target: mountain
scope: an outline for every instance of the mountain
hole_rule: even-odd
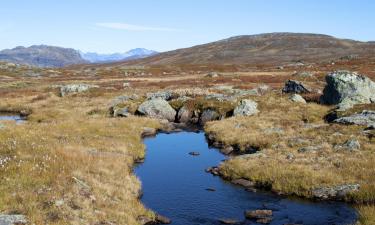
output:
[[[87,63],[81,56],[78,51],[70,48],[64,48],[52,46],[42,45],[34,45],[29,47],[22,47],[22,46],[11,49],[7,49],[0,51],[0,61],[4,61],[21,64],[27,64],[40,67],[61,67],[74,64],[78,64]]]
[[[161,53],[144,59],[127,62],[123,64],[154,65],[162,65],[215,64],[278,64],[295,62],[300,61],[312,62],[333,60],[353,54],[362,55],[375,55],[375,44],[372,42],[362,42],[345,39],[339,39],[331,36],[319,34],[291,33],[267,33],[269,34],[247,35],[234,37],[210,43],[182,49]]]
[[[82,58],[92,63],[106,62],[125,61],[133,59],[138,59],[143,58],[157,54],[158,52],[155,51],[142,48],[137,48],[129,51],[125,53],[104,54],[100,54],[91,52],[85,53],[81,53]]]

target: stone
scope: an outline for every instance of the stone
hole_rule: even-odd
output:
[[[205,170],[207,173],[211,173],[212,175],[216,176],[220,175],[220,171],[218,167],[214,166],[215,167],[210,167]]]
[[[219,112],[218,114],[215,110],[209,109],[207,109],[203,111],[201,116],[200,119],[200,124],[203,125],[208,122],[211,121],[218,120],[220,117]]]
[[[332,122],[339,123],[349,125],[356,125],[369,126],[367,127],[374,126],[375,124],[375,111],[374,111],[365,110],[360,113],[355,114],[338,118],[339,119],[336,119]]]
[[[124,82],[123,84],[123,88],[126,88],[124,89],[129,88],[131,87],[131,86],[129,82]]]
[[[207,74],[206,77],[213,78],[215,78],[219,76],[220,75],[216,72],[211,72]]]
[[[323,148],[320,146],[306,146],[308,147],[303,147],[298,149],[299,154],[300,153],[313,152],[315,152],[320,150]]]
[[[0,214],[0,225],[14,225],[27,224],[27,220],[26,220],[25,216],[21,215],[4,215]]]
[[[298,94],[305,93],[310,93],[311,91],[310,89],[305,86],[302,82],[294,80],[287,80],[284,87],[282,90],[283,93],[294,93]]]
[[[124,108],[113,109],[113,116],[116,117],[127,117],[131,115],[132,114],[128,111],[128,107],[122,107]]]
[[[233,219],[219,219],[219,222],[223,224],[236,224],[239,222],[237,220]]]
[[[205,190],[207,191],[214,192],[217,190],[213,188],[206,188]]]
[[[301,103],[306,104],[306,100],[300,95],[298,94],[294,94],[290,96],[289,99],[293,102]]]
[[[354,139],[349,139],[351,140],[348,140],[344,143],[342,145],[338,145],[334,146],[334,149],[339,150],[353,151],[359,150],[361,146],[358,140]]]
[[[176,113],[176,112],[169,104],[166,100],[159,98],[155,98],[155,99],[144,101],[138,108],[138,112],[143,115],[145,115],[152,118],[162,119],[166,119],[171,122],[175,121]]]
[[[346,185],[341,185],[333,187],[324,187],[316,188],[312,190],[312,196],[315,198],[323,200],[342,200],[350,193],[359,191],[361,185],[357,184],[344,184]]]
[[[361,75],[355,72],[345,71],[336,71],[327,75],[326,78],[327,85],[325,87],[323,91],[323,95],[321,98],[321,102],[325,104],[340,104],[339,107],[345,109],[349,108],[356,104],[366,104],[375,102],[375,82],[363,75]]]
[[[247,188],[252,187],[256,186],[255,185],[255,183],[251,181],[245,179],[239,178],[241,179],[235,179],[231,181],[231,183],[242,186]]]
[[[180,108],[177,114],[177,121],[181,123],[186,123],[190,122],[191,119],[193,115],[193,112],[192,111],[187,108],[189,107],[184,106]]]
[[[292,75],[295,76],[303,78],[311,77],[315,74],[313,72],[303,71],[301,72],[297,72]]]
[[[67,95],[68,94],[75,93],[79,93],[87,91],[93,88],[97,88],[100,87],[96,85],[80,84],[68,84],[70,85],[66,85],[60,86],[60,96],[63,97]]]
[[[189,155],[195,156],[199,156],[201,154],[198,152],[189,152]]]
[[[160,91],[158,92],[152,93],[148,93],[147,95],[147,99],[149,100],[158,99],[162,99],[166,101],[167,101],[171,100],[173,95],[171,91]]]
[[[232,101],[232,102],[236,100],[237,99],[233,96],[223,95],[225,94],[214,93],[216,94],[209,94],[205,96],[205,99],[208,100],[213,100],[222,102],[227,101]]]
[[[236,116],[249,116],[256,115],[259,111],[257,108],[257,103],[251,100],[247,99],[242,99],[239,104],[234,110],[233,115]]]
[[[260,209],[256,210],[249,210],[245,211],[245,217],[248,219],[257,219],[255,220],[261,219],[272,218],[273,214],[273,212],[274,211],[265,209],[261,210]]]
[[[155,219],[157,223],[162,224],[170,224],[172,221],[168,218],[164,216],[157,214]]]
[[[142,137],[154,136],[157,132],[158,131],[154,128],[144,127],[141,134]]]

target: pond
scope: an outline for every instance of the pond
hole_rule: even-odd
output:
[[[0,121],[15,121],[17,124],[22,123],[25,121],[25,118],[19,115],[14,115],[0,114]]]
[[[173,225],[187,225],[220,224],[219,219],[235,219],[239,221],[245,221],[241,224],[258,224],[253,221],[246,221],[244,215],[244,210],[269,209],[273,210],[273,219],[270,225],[297,224],[312,225],[325,224],[351,224],[357,220],[357,212],[347,204],[336,202],[315,202],[292,199],[281,197],[271,193],[263,192],[249,192],[240,187],[227,182],[204,171],[207,167],[218,165],[226,157],[215,149],[209,148],[203,132],[196,133],[190,132],[181,132],[169,134],[159,134],[155,137],[143,140],[147,149],[145,162],[136,167],[135,172],[142,182],[143,195],[141,200],[147,207],[156,212],[171,219]],[[199,156],[188,155],[191,151],[200,152]],[[216,191],[208,191],[208,188]]]

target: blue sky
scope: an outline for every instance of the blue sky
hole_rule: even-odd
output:
[[[21,45],[28,46],[35,44],[44,44],[75,48],[85,51],[94,51],[103,53],[118,52],[123,52],[133,48],[140,47],[163,51],[192,46],[217,40],[237,35],[254,34],[269,32],[302,32],[327,34],[342,38],[347,38],[365,41],[375,40],[375,1],[371,0],[205,0],[68,0],[2,0],[0,11],[0,49],[11,48]]]

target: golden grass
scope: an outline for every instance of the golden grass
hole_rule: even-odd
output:
[[[135,117],[123,119],[110,118],[100,112],[106,110],[109,99],[101,97],[94,98],[76,97],[59,98],[54,95],[34,101],[35,96],[15,99],[3,99],[2,106],[11,109],[16,109],[20,106],[31,108],[33,112],[26,123],[19,125],[9,122],[5,122],[5,128],[0,130],[0,158],[6,157],[10,159],[0,170],[0,212],[25,214],[31,223],[40,224],[90,224],[112,222],[119,224],[138,224],[136,220],[137,216],[151,214],[142,205],[138,199],[140,184],[138,180],[132,173],[132,168],[135,159],[144,158],[144,148],[140,135],[143,127],[155,127],[159,126],[157,122],[149,119]]]

